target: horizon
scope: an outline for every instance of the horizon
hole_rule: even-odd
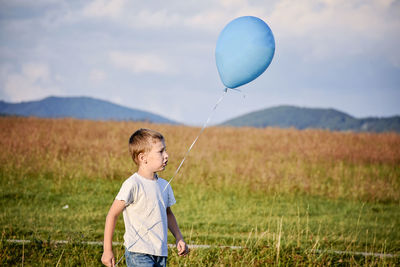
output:
[[[279,105],[266,107],[261,109],[250,111],[246,113],[237,115],[237,116],[229,118],[223,121],[217,122],[213,122],[211,118],[209,126],[216,126],[220,124],[226,123],[228,121],[244,116],[254,113],[261,112],[265,110],[283,107],[287,107],[299,109],[318,110],[326,111],[328,110],[332,110],[336,112],[344,113],[346,115],[358,120],[365,119],[384,119],[391,118],[400,117],[400,115],[385,116],[381,117],[377,116],[361,117],[356,117],[351,114],[341,110],[335,108],[327,107],[314,107],[300,106],[285,104],[281,104]],[[8,104],[21,104],[35,102],[39,102],[45,100],[49,98],[54,98],[65,99],[69,98],[71,99],[84,98],[101,101],[115,105],[125,108],[142,112],[152,113],[152,114],[164,117],[164,118],[179,124],[186,125],[184,126],[199,127],[203,125],[196,125],[188,124],[184,122],[178,121],[172,119],[167,116],[156,113],[146,110],[135,108],[130,107],[113,102],[108,100],[96,98],[91,96],[60,96],[52,95],[41,99],[29,101],[10,102],[0,99],[0,101],[4,102]]]
[[[263,3],[230,0],[208,1],[199,3],[171,1],[167,4],[161,1],[141,2],[122,0],[97,0],[85,2],[57,1],[0,1],[0,98],[7,102],[36,101],[51,95],[66,97],[78,95],[104,100],[130,108],[151,112],[190,125],[202,125],[225,87],[220,80],[215,62],[215,46],[220,32],[232,20],[241,16],[255,16],[261,18],[270,26],[276,41],[275,56],[267,70],[254,81],[239,88],[243,93],[229,92],[211,120],[214,124],[267,107],[286,105],[313,108],[330,108],[342,111],[356,118],[398,116],[400,112],[400,53],[398,49],[400,45],[400,2],[375,0],[361,2],[302,0],[294,2],[287,0],[276,0]]]

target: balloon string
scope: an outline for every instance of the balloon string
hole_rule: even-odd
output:
[[[223,95],[220,97],[211,111],[209,116],[208,118],[201,129],[199,133],[189,148],[186,152],[180,164],[173,175],[170,179],[168,183],[165,187],[163,191],[164,192],[168,186],[172,181],[179,171],[186,159],[189,153],[207,126],[215,112],[218,106],[225,96],[228,90],[228,88],[225,88],[223,91]]]
[[[120,263],[124,256],[124,254],[123,254],[118,261],[114,266],[117,267],[119,263]]]

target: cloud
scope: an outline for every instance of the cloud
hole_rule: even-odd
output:
[[[396,37],[400,32],[400,16],[390,15],[395,9],[397,14],[400,10],[400,5],[392,0],[369,0],[365,1],[325,0],[320,1],[306,0],[298,1],[282,0],[277,3],[268,19],[270,21],[278,42],[290,44],[291,48],[304,55],[303,57],[312,60],[319,60],[334,59],[340,56],[354,56],[368,54],[372,55],[386,46],[391,51],[382,51],[387,61],[393,61],[393,47],[400,46],[400,38]],[[399,60],[399,52],[395,56]]]
[[[133,73],[148,73],[169,74],[173,74],[177,72],[176,68],[166,59],[153,53],[126,52],[117,51],[113,51],[108,54],[113,65],[121,69],[124,69],[132,72]]]
[[[184,17],[180,14],[167,8],[156,8],[150,5],[141,6],[133,2],[128,2],[125,0],[113,0],[111,1],[97,0],[83,8],[80,12],[76,12],[70,16],[82,21],[86,19],[97,19],[100,21],[103,19],[112,19],[112,21],[122,27],[137,29],[164,29],[169,27],[182,25]]]
[[[89,17],[104,18],[102,17],[111,18],[116,18],[121,15],[123,11],[127,1],[125,0],[95,0],[83,8],[82,13],[84,16]]]
[[[36,63],[26,63],[22,65],[20,72],[12,72],[9,67],[4,70],[1,76],[3,81],[4,94],[9,101],[22,101],[26,100],[39,99],[45,97],[49,95],[55,95],[60,93],[60,90],[55,84],[51,77],[51,74],[48,66],[43,63]]]
[[[214,32],[218,29],[221,30],[226,24],[232,20],[237,17],[244,16],[257,16],[263,19],[266,15],[265,4],[258,5],[254,4],[249,1],[233,0],[224,0],[217,2],[212,2],[206,4],[202,10],[200,8],[197,13],[189,15],[184,18],[183,24],[189,27],[199,29],[205,30],[210,32]]]
[[[177,13],[171,12],[165,9],[157,10],[144,9],[139,11],[136,15],[128,19],[130,27],[137,28],[165,28],[180,25],[182,21],[182,15]]]
[[[93,83],[98,83],[102,82],[107,78],[107,74],[104,71],[96,69],[94,69],[90,72],[89,77],[89,81],[91,81]]]
[[[28,7],[43,6],[51,4],[56,4],[60,2],[60,0],[38,0],[34,1],[28,0],[16,0],[10,1],[4,0],[0,0],[0,5],[3,6],[12,6],[16,7],[20,6],[24,7]]]
[[[304,36],[316,31],[327,30],[339,30],[345,32],[359,32],[366,36],[374,37],[378,37],[382,34],[379,30],[389,26],[393,22],[398,23],[399,19],[387,17],[387,15],[392,7],[390,3],[394,1],[371,0],[367,1],[353,1],[337,0],[333,1],[329,0],[316,1],[312,0],[293,1],[287,0],[281,0],[275,6],[272,13],[269,17],[273,21],[277,28],[287,34],[299,36]]]
[[[264,9],[257,5],[250,4],[250,1],[231,0],[215,1],[203,1],[202,4],[184,3],[181,1],[170,1],[167,3],[160,1],[160,3],[154,2],[115,0],[108,1],[104,0],[95,0],[78,11],[75,15],[82,18],[80,19],[91,18],[99,19],[104,18],[112,18],[114,23],[127,27],[137,29],[163,29],[177,27],[202,30],[210,32],[214,32],[216,26],[221,25],[238,16],[249,15],[256,15],[261,16],[265,15]]]

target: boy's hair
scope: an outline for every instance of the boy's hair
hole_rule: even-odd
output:
[[[150,151],[152,147],[152,143],[154,143],[157,141],[164,141],[164,138],[162,134],[156,131],[148,129],[141,128],[133,133],[130,138],[129,141],[129,151],[132,158],[135,163],[139,166],[139,162],[138,155],[141,153],[148,152]]]

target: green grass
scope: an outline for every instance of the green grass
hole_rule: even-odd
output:
[[[186,263],[190,265],[243,264],[253,261],[253,265],[283,262],[290,265],[296,257],[301,264],[324,264],[337,261],[357,264],[372,263],[377,260],[381,264],[395,264],[399,258],[378,258],[349,255],[337,255],[328,252],[322,253],[313,253],[312,249],[323,251],[357,251],[379,253],[399,254],[400,242],[399,220],[400,212],[398,203],[371,203],[343,200],[332,200],[320,197],[312,197],[304,195],[269,195],[241,188],[181,185],[178,177],[174,185],[177,202],[173,209],[187,242],[191,244],[206,244],[218,246],[243,246],[240,250],[212,248],[208,249],[195,249],[189,258],[178,258],[173,250],[170,251],[170,265],[177,265]],[[21,244],[7,244],[6,239],[26,239],[35,241],[25,245],[24,260],[26,264],[39,265],[56,264],[61,257],[61,263],[72,266],[79,262],[83,265],[97,265],[101,256],[101,247],[78,244],[79,241],[101,241],[106,213],[122,181],[89,178],[56,180],[53,174],[38,176],[20,176],[16,171],[13,177],[8,173],[1,172],[1,195],[0,224],[2,228],[2,243],[1,262],[5,264],[19,264],[22,260]],[[117,225],[114,241],[123,241],[123,230],[122,216]],[[47,240],[69,240],[76,244],[51,246]],[[121,256],[123,252],[121,247],[116,250]],[[169,243],[174,243],[173,237],[169,235]],[[277,259],[278,243],[280,252]],[[68,203],[69,209],[63,209]]]

